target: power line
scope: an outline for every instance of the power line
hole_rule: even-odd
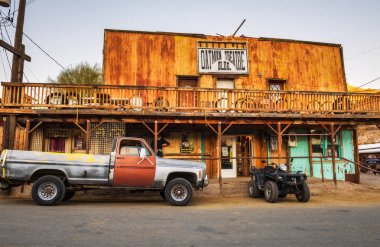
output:
[[[6,48],[3,49],[7,59],[10,70],[11,68],[11,66],[7,51],[4,49]],[[1,26],[0,27],[0,33],[3,40],[4,40],[4,37]]]
[[[9,81],[9,78],[6,72],[5,66],[4,63],[2,55],[0,55],[0,58],[1,60],[4,73],[5,76],[8,81]]]
[[[27,38],[36,46],[46,55],[51,59],[64,70],[67,71],[67,69],[62,65],[48,53],[42,48],[34,41],[26,34],[23,31],[23,35]]]
[[[380,49],[380,46],[373,48],[363,52],[351,57],[345,59],[346,61],[351,60],[364,55],[376,50]]]
[[[369,84],[380,79],[380,76],[370,81],[365,83],[358,87],[359,88],[360,88]]]
[[[41,83],[41,81],[39,79],[33,72],[30,68],[31,67],[27,66],[27,64],[24,64],[25,66],[34,77],[37,81],[37,82]]]

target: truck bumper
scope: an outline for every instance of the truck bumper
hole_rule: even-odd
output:
[[[209,182],[207,174],[203,180],[199,180],[197,183],[196,187],[197,189],[202,188],[208,186]]]

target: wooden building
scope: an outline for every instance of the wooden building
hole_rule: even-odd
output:
[[[358,174],[357,124],[380,124],[380,94],[348,93],[341,45],[291,40],[264,38],[210,36],[198,34],[105,30],[103,71],[104,85],[97,86],[20,83],[2,83],[2,113],[6,118],[3,146],[44,151],[106,153],[110,151],[112,138],[126,135],[146,138],[157,149],[157,138],[160,134],[171,144],[163,149],[164,157],[206,160],[209,177],[224,177],[248,176],[252,165],[262,166],[266,163],[286,163],[293,156],[292,164],[288,163],[288,169],[295,171],[303,171],[312,176],[330,179],[351,179],[354,174]]]

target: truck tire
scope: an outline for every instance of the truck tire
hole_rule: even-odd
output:
[[[32,197],[33,199],[37,204],[46,206],[53,205],[57,204],[62,201],[66,193],[66,188],[62,180],[59,178],[55,176],[50,175],[46,175],[41,177],[33,184],[31,194],[32,192]]]
[[[296,197],[299,202],[305,202],[309,201],[310,197],[310,191],[308,186],[304,181],[299,187],[300,190],[297,192],[296,193]]]
[[[258,198],[262,196],[263,193],[258,188],[255,180],[251,180],[249,183],[248,188],[248,192],[250,197],[254,198]]]
[[[267,202],[274,203],[278,201],[278,193],[279,195],[278,187],[276,183],[272,181],[267,181],[264,186],[264,196]]]
[[[163,190],[161,191],[159,191],[160,196],[166,201],[165,191]]]
[[[190,201],[192,197],[192,190],[193,190],[192,186],[189,181],[186,180],[181,178],[177,178],[172,180],[167,184],[167,185],[165,189],[165,195],[166,201],[175,206],[183,206],[187,205]]]
[[[66,190],[65,196],[63,197],[62,201],[67,201],[73,198],[76,192],[75,190]]]

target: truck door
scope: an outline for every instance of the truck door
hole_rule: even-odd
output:
[[[121,139],[117,148],[117,152],[115,164],[114,177],[114,186],[130,187],[145,188],[152,187],[154,181],[156,166],[156,161],[152,151],[148,147],[146,143],[139,139],[131,139]]]

